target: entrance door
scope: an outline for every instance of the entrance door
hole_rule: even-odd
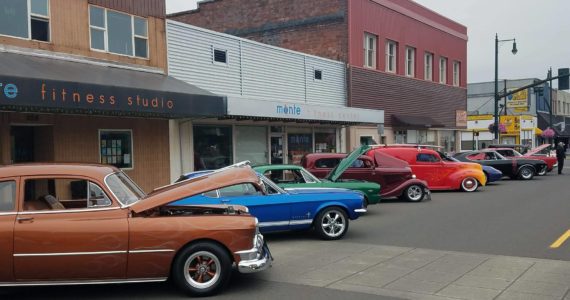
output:
[[[275,135],[271,136],[271,159],[270,163],[273,164],[283,164],[284,162],[283,157],[284,150],[283,146],[284,146],[283,142],[284,142],[283,134],[278,134],[280,135]]]
[[[11,159],[12,163],[45,162],[52,161],[54,160],[53,139],[53,130],[52,126],[11,126]]]

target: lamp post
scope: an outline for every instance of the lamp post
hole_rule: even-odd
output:
[[[502,42],[513,41],[512,53],[515,54],[518,52],[516,45],[516,39],[498,40],[498,34],[496,34],[495,45],[495,70],[494,93],[494,99],[495,97],[494,106],[494,138],[496,141],[496,143],[499,143],[499,126],[498,128],[499,120],[499,114],[498,116],[499,110],[498,106],[500,99],[498,89],[498,55],[499,43]]]

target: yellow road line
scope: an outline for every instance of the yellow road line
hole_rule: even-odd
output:
[[[552,244],[551,243],[550,248],[554,249],[560,247],[569,237],[570,239],[570,230],[568,230],[561,236]]]

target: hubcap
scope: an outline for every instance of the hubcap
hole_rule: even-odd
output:
[[[186,281],[193,287],[201,289],[209,288],[217,282],[220,276],[220,268],[221,268],[219,259],[213,254],[207,251],[200,251],[191,255],[186,261],[184,267]]]
[[[331,210],[326,213],[323,217],[321,223],[322,228],[326,235],[333,237],[337,237],[341,235],[344,231],[346,224],[345,218],[342,213],[336,210]]]
[[[421,187],[415,185],[410,187],[409,187],[407,192],[409,199],[416,201],[417,200],[421,199],[423,192]]]
[[[531,173],[529,169],[526,168],[522,170],[522,176],[525,178],[529,178],[531,174]]]
[[[463,180],[463,188],[467,191],[472,191],[477,188],[477,184],[475,180],[476,179],[471,178],[467,178]]]

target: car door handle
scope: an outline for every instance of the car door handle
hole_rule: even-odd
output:
[[[32,217],[18,217],[17,220],[19,223],[29,223],[33,222],[34,218]]]

